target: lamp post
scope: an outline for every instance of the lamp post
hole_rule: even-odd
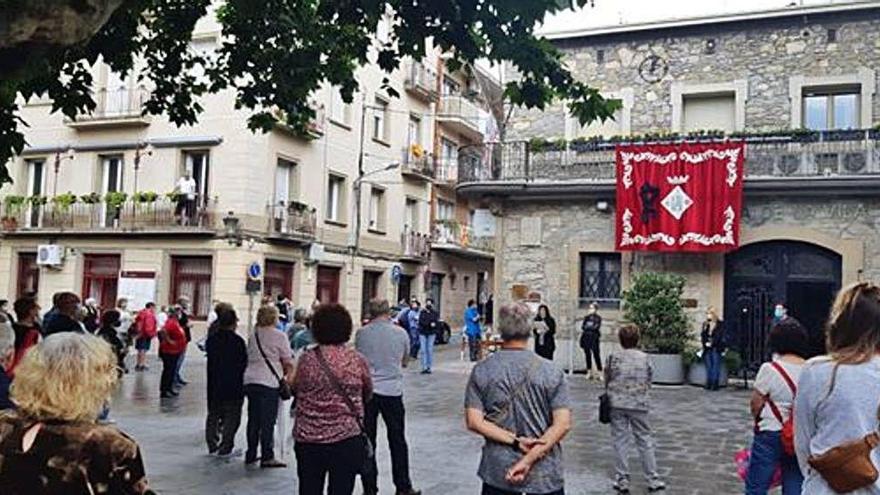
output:
[[[372,175],[379,173],[396,169],[400,166],[400,162],[391,162],[383,167],[366,173],[365,174],[361,168],[359,176],[353,183],[355,195],[354,207],[355,211],[354,213],[355,225],[349,244],[353,256],[357,253],[359,246],[359,241],[361,226],[361,187],[364,179]]]
[[[54,166],[53,195],[57,197],[58,177],[62,160],[67,159],[71,160],[75,157],[75,153],[72,147],[68,146],[66,150],[65,149],[63,157],[62,155],[62,150],[58,150],[55,155],[54,162]]]
[[[232,246],[241,246],[243,242],[242,238],[240,220],[239,218],[235,216],[233,211],[229,211],[227,215],[222,219],[224,228],[225,237],[228,243]]]

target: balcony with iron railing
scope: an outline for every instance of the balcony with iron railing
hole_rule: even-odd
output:
[[[418,232],[406,226],[401,235],[401,260],[411,262],[423,263],[427,261],[430,255],[431,243],[431,238],[430,234]]]
[[[89,113],[77,115],[75,119],[65,118],[65,123],[69,126],[76,129],[83,129],[105,127],[134,127],[150,125],[150,117],[144,114],[144,104],[149,97],[149,91],[143,86],[133,87],[101,88],[93,92],[93,98],[96,104],[96,108]]]
[[[402,157],[400,170],[403,176],[414,180],[423,181],[431,181],[435,175],[435,166],[433,156],[425,150],[419,143],[405,147],[402,151]]]
[[[143,193],[130,198],[120,193],[110,193],[106,199],[95,194],[77,197],[68,193],[51,198],[37,196],[24,199],[18,196],[6,196],[0,208],[0,221],[4,235],[85,234],[152,234],[157,235],[184,233],[213,235],[216,230],[216,198],[204,201],[197,198],[187,201],[172,197]]]
[[[457,132],[467,137],[473,141],[478,141],[482,140],[481,119],[483,115],[476,103],[469,99],[461,95],[442,95],[437,108],[437,120],[440,124],[448,127],[453,131]]]
[[[435,168],[435,184],[442,186],[456,186],[458,175],[458,156],[442,156],[436,161]]]
[[[463,225],[454,220],[436,220],[434,224],[431,246],[433,250],[450,252],[461,255],[489,258],[494,258],[495,244],[495,238],[491,236],[478,236],[473,228],[467,224]]]
[[[268,214],[269,218],[268,235],[270,239],[294,242],[310,242],[315,239],[317,228],[317,214],[315,208],[305,204],[296,202],[289,202],[289,204],[277,204],[268,206]]]
[[[408,67],[404,86],[406,91],[426,102],[431,103],[437,100],[437,73],[428,67],[420,61],[412,61]]]
[[[745,189],[747,194],[789,192],[827,193],[836,191],[844,193],[880,186],[880,129],[776,133],[729,136],[745,143]],[[503,193],[515,189],[521,194],[537,193],[548,194],[563,190],[581,193],[613,194],[616,176],[615,147],[619,144],[641,144],[647,141],[587,139],[583,140],[550,142],[538,140],[482,144],[462,147],[459,152],[458,191],[467,194]],[[701,142],[722,140],[728,137],[701,136],[662,140],[662,142]]]

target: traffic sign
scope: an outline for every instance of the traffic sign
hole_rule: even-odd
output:
[[[258,262],[254,261],[248,266],[247,273],[249,279],[254,280],[260,280],[262,277],[262,265]]]

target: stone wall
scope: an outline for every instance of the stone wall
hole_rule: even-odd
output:
[[[592,201],[534,202],[514,201],[506,202],[500,224],[503,231],[498,286],[497,301],[510,302],[514,285],[520,284],[537,293],[550,306],[562,328],[577,327],[585,312],[578,303],[579,271],[578,252],[613,252],[613,213],[597,211]],[[843,284],[860,279],[880,281],[880,232],[876,229],[880,218],[880,200],[839,199],[832,203],[815,199],[746,198],[742,238],[744,244],[772,240],[800,240],[821,245],[843,256]],[[684,297],[696,301],[696,306],[688,309],[694,321],[698,321],[708,304],[723,309],[723,254],[687,254],[622,253],[622,282],[625,287],[631,272],[657,271],[681,274],[688,279]],[[619,316],[618,311],[605,309],[606,319],[613,323]],[[606,325],[606,341],[614,326]]]
[[[746,80],[745,129],[752,131],[778,130],[792,127],[792,104],[800,106],[801,101],[790,102],[790,81],[801,76],[809,78],[857,74],[860,69],[872,70],[880,64],[880,12],[874,10],[851,14],[784,18],[776,20],[748,21],[732,24],[706,24],[689,28],[663,29],[640,33],[625,33],[556,41],[577,78],[606,92],[632,89],[631,130],[635,133],[667,131],[673,128],[672,85],[699,85]],[[558,102],[543,112],[521,109],[514,112],[508,131],[508,139],[564,137],[566,111]],[[667,74],[658,82],[648,83],[640,76],[639,65],[651,54],[659,56],[668,68]],[[880,113],[880,99],[874,97],[871,102],[874,117]],[[835,29],[836,41],[829,41],[828,29]],[[604,62],[598,62],[598,52],[603,51]],[[714,51],[707,48],[710,41],[714,42]],[[869,79],[877,79],[872,71]]]

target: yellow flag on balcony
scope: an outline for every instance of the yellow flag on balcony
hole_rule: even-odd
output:
[[[411,145],[410,148],[411,153],[414,158],[421,158],[424,154],[424,150],[422,146],[420,144],[416,143]]]

